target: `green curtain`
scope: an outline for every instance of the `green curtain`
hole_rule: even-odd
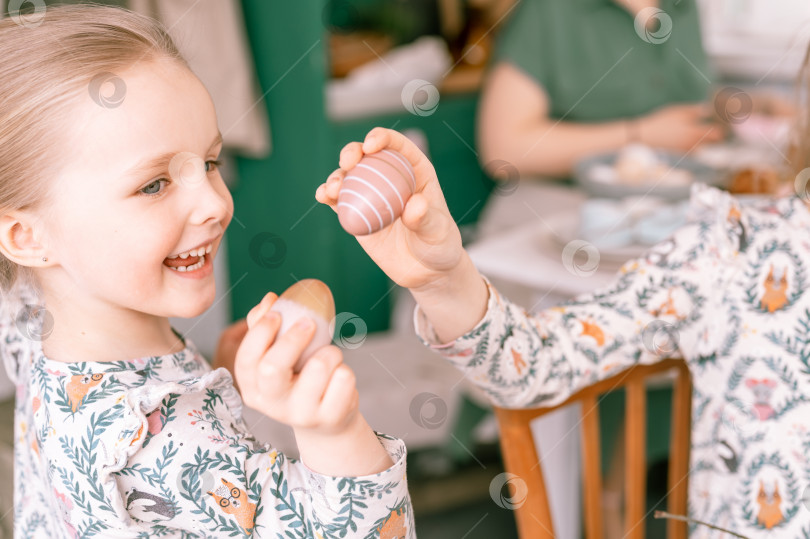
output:
[[[233,189],[235,210],[234,219],[228,230],[228,266],[233,289],[230,295],[234,317],[243,317],[269,290],[279,293],[301,278],[317,278],[329,285],[334,294],[337,313],[348,312],[358,315],[366,324],[369,332],[389,327],[391,283],[359,246],[354,238],[342,230],[333,211],[315,201],[314,191],[337,166],[338,154],[333,151],[336,143],[325,113],[324,94],[327,73],[326,56],[327,44],[323,13],[325,2],[314,0],[290,2],[269,2],[265,0],[242,0],[248,36],[271,124],[273,151],[268,158],[260,160],[237,158],[238,183]],[[346,327],[349,337],[353,326]]]

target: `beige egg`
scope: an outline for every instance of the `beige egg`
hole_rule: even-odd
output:
[[[319,349],[331,343],[334,330],[335,306],[333,296],[328,286],[318,279],[304,279],[297,282],[284,291],[273,304],[270,310],[278,312],[281,316],[281,327],[276,335],[281,336],[294,325],[297,320],[305,316],[310,318],[316,323],[316,330],[311,342],[303,352],[294,367],[294,372],[300,372],[307,360]]]
[[[402,214],[405,205],[415,190],[416,186],[415,174],[408,160],[399,152],[389,149],[385,149],[378,152],[365,155],[356,166],[347,172],[338,195],[337,211],[340,224],[349,233],[356,236],[371,234],[389,225]]]

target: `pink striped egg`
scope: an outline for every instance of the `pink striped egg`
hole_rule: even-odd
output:
[[[389,225],[402,214],[405,205],[415,190],[415,174],[408,160],[398,152],[388,148],[375,153],[365,155],[356,166],[347,172],[338,195],[337,211],[340,224],[349,233],[356,236],[371,234]]]

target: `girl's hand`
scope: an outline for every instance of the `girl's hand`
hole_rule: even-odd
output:
[[[218,342],[217,348],[212,363],[212,369],[216,369],[221,367],[227,369],[234,378],[234,386],[239,389],[235,381],[234,364],[236,353],[248,329],[248,323],[246,319],[240,319],[229,326],[223,331]]]
[[[315,334],[314,321],[308,329],[296,325],[279,337],[277,333],[281,324],[281,316],[276,312],[268,311],[277,298],[276,294],[268,293],[259,305],[251,310],[247,317],[248,330],[236,353],[235,374],[240,386],[243,400],[248,406],[294,428],[322,434],[338,434],[354,423],[358,415],[359,396],[356,389],[354,372],[343,363],[342,351],[332,344],[317,350],[298,375],[293,373],[293,367]]]
[[[231,374],[234,380],[234,385],[238,391],[239,389],[236,379],[234,365],[236,353],[247,331],[255,322],[259,318],[267,312],[277,296],[273,293],[269,292],[262,301],[251,309],[246,317],[235,322],[226,328],[221,335],[219,340],[212,364],[212,370],[221,367],[227,369]]]
[[[407,203],[401,216],[390,225],[372,234],[355,238],[379,267],[398,285],[414,290],[426,289],[447,281],[452,270],[460,264],[464,254],[460,232],[448,209],[433,166],[415,144],[399,132],[378,127],[368,133],[363,143],[351,142],[342,149],[339,162],[340,168],[333,172],[326,183],[320,185],[316,191],[316,200],[328,205],[336,212],[338,194],[346,173],[358,163],[364,154],[373,153],[386,148],[394,149],[404,155],[412,165],[416,178],[416,190]]]

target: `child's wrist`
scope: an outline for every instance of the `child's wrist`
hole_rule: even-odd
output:
[[[489,299],[489,292],[485,281],[465,251],[463,260],[456,269],[440,282],[435,283],[431,288],[410,289],[414,298],[432,326],[436,336],[442,343],[448,343],[469,332],[482,320],[486,313]]]
[[[465,250],[458,264],[454,267],[439,274],[430,282],[424,285],[418,287],[408,288],[415,297],[425,299],[435,297],[438,299],[442,299],[456,290],[464,288],[464,285],[479,277],[478,271],[475,267]]]
[[[329,426],[307,427],[293,426],[293,430],[297,439],[304,437],[310,439],[321,438],[325,439],[351,435],[355,434],[366,423],[359,411],[355,410],[351,417],[347,418],[345,422],[336,426]]]
[[[302,428],[293,428],[301,460],[311,471],[332,476],[349,476],[353,477],[378,473],[391,467],[393,462],[364,418],[358,411],[342,430],[330,430]]]

